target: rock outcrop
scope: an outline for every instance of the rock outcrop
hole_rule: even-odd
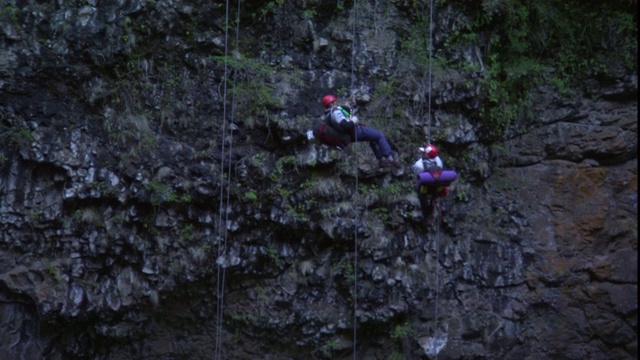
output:
[[[407,1],[375,2],[360,6],[356,15],[311,1],[242,3],[239,35],[224,23],[235,10],[217,2],[129,1],[68,3],[7,2],[0,13],[0,358],[15,359],[327,359],[352,358],[354,349],[362,359],[636,359],[637,355],[637,67],[591,77],[585,93],[563,94],[546,82],[530,90],[534,116],[509,125],[502,141],[487,141],[486,127],[471,115],[482,105],[483,46],[450,50],[450,59],[464,59],[480,71],[436,73],[431,96],[417,64],[407,65],[398,50],[416,11]],[[351,87],[361,119],[386,133],[407,170],[381,171],[367,144],[358,143],[341,152],[306,140],[305,133],[313,117],[321,113],[320,96]],[[427,132],[439,143],[446,164],[461,174],[442,203],[439,221],[425,227],[414,190],[415,178],[408,171]],[[443,49],[449,33],[464,26],[455,3],[438,11],[434,34],[435,48]],[[423,110],[398,109],[390,95],[410,101]],[[423,120],[427,99],[433,100],[433,123]],[[392,82],[410,72],[418,87]],[[352,18],[356,17],[359,31],[354,35]],[[393,114],[393,121],[383,120],[383,114]]]

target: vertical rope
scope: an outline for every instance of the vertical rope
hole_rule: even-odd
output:
[[[442,217],[441,208],[438,200],[436,200],[436,209],[435,213],[439,216],[436,222],[436,287],[435,310],[434,339],[435,359],[437,360],[439,351],[437,350],[438,346],[439,334],[438,324],[439,316],[439,298],[440,276],[440,248],[439,244],[440,236],[440,222],[442,221]]]
[[[439,244],[440,240],[440,223],[442,219],[440,204],[438,199],[436,199],[436,213],[438,218],[436,222],[436,286],[434,330],[433,341],[435,353],[435,359],[437,360],[438,354],[438,349],[437,351],[439,332],[438,326],[439,314],[439,299],[440,277],[440,248]],[[428,94],[428,142],[432,143],[431,133],[432,111],[432,86],[433,36],[433,0],[430,0],[429,27],[429,45],[428,84],[429,89]]]
[[[233,130],[229,126],[229,146],[227,168],[227,186],[225,212],[223,245],[222,248],[226,250],[228,237],[228,233],[226,230],[226,226],[229,222],[230,206],[231,206],[230,193],[232,177],[232,161],[233,139]],[[224,303],[224,293],[226,278],[226,267],[222,267],[222,271],[220,288],[221,290],[221,295],[219,299],[220,309],[219,313],[220,325],[220,333],[218,336],[221,344],[222,322]],[[237,71],[234,71],[233,76],[233,82],[231,108],[231,112],[230,120],[232,124],[235,120],[235,112],[236,90],[235,86],[237,75]],[[240,14],[240,2],[239,0],[236,17],[236,29],[235,42],[234,46],[238,48],[239,38]],[[221,359],[221,346],[219,346],[217,354],[217,359]]]
[[[431,95],[432,91],[432,65],[433,33],[433,0],[430,0],[429,30],[429,47],[428,51],[429,55],[428,68],[428,131],[427,135],[429,144],[432,142],[431,133],[431,125],[432,111],[431,107],[432,103]]]
[[[353,313],[353,359],[357,360],[357,326],[358,286],[357,282],[358,274],[358,236],[359,210],[356,205],[355,213],[354,236],[354,281],[353,300],[354,304]],[[353,9],[353,15],[352,30],[353,40],[351,66],[351,91],[352,93],[355,86],[355,67],[356,45],[356,21],[357,1],[354,0]],[[358,147],[359,146],[355,146],[355,173],[355,197],[357,201],[359,197],[358,190],[359,186]],[[357,125],[354,131],[355,131],[355,139],[356,145],[358,141],[357,134]],[[351,104],[352,106],[351,113],[353,113],[353,108],[356,104]]]
[[[227,0],[225,7],[225,35],[223,103],[222,136],[221,144],[220,189],[220,193],[218,221],[218,229],[216,239],[218,244],[217,259],[220,259],[226,247],[227,241],[227,236],[226,225],[228,221],[230,201],[231,164],[232,146],[233,140],[230,132],[230,142],[228,155],[227,170],[226,197],[225,194],[225,183],[224,179],[226,134],[227,128],[226,124],[227,120],[227,95],[228,73],[228,46],[229,12],[229,0]],[[216,288],[216,329],[214,355],[215,359],[221,359],[223,323],[224,293],[225,285],[226,268],[216,261],[217,265]],[[231,116],[233,122],[235,95],[235,87],[232,96],[232,101]],[[238,41],[239,23],[239,3],[238,6],[238,26],[236,29],[236,46]],[[223,222],[223,211],[225,214]],[[234,71],[234,80],[236,75]]]
[[[217,266],[216,279],[216,321],[215,344],[214,355],[216,359],[220,359],[221,345],[222,321],[222,299],[224,290],[221,286],[224,272],[222,267],[218,260],[221,259],[223,252],[222,236],[223,222],[223,213],[224,209],[223,204],[225,183],[224,178],[225,154],[226,128],[226,115],[227,107],[226,103],[227,93],[227,76],[228,72],[227,53],[227,33],[225,28],[225,42],[224,65],[223,94],[223,100],[222,138],[220,148],[221,157],[220,176],[219,212],[218,215],[216,239],[217,247],[217,255],[216,262]],[[229,0],[226,1],[227,11],[225,23],[228,23],[228,8]]]

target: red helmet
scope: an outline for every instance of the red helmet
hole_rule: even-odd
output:
[[[330,105],[332,103],[338,99],[333,95],[328,94],[330,95],[325,95],[322,99],[322,103],[324,107],[326,107]]]
[[[432,159],[438,156],[438,149],[433,145],[430,144],[423,148],[424,153],[428,156],[427,157]]]

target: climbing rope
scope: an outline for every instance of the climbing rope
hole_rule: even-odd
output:
[[[226,195],[225,192],[225,183],[224,179],[226,134],[227,128],[226,124],[227,120],[227,104],[228,64],[227,60],[228,52],[229,6],[229,0],[226,1],[225,26],[225,35],[223,105],[222,138],[221,142],[220,193],[217,240],[218,244],[217,260],[220,259],[227,246],[228,234],[226,230],[226,225],[229,220],[230,194],[233,138],[233,131],[229,132],[229,146],[227,166],[227,172]],[[216,292],[217,299],[215,344],[214,355],[215,359],[221,359],[222,341],[224,297],[226,267],[216,261],[217,265]],[[235,110],[235,85],[232,92],[231,111],[231,122],[234,122]],[[236,47],[238,43],[240,15],[240,2],[238,2],[236,29]],[[234,85],[237,72],[234,72]],[[223,222],[223,213],[225,214]]]
[[[434,341],[435,359],[437,360],[438,354],[439,328],[438,330],[439,310],[439,299],[440,277],[440,223],[442,219],[441,207],[438,199],[434,199],[436,208],[434,213],[437,218],[436,225],[436,285],[434,331],[433,337]],[[429,55],[428,68],[428,129],[427,134],[429,143],[432,143],[431,133],[432,111],[432,86],[433,36],[433,0],[430,0],[429,21],[429,38],[428,51]]]
[[[358,271],[358,239],[359,211],[356,207],[355,212],[354,237],[354,280],[353,301],[354,305],[353,310],[353,359],[357,360],[357,309],[358,289],[357,285]],[[355,86],[355,67],[356,45],[356,38],[357,34],[356,29],[356,23],[357,17],[356,10],[357,1],[354,0],[352,11],[353,15],[352,30],[353,41],[351,65],[351,95],[353,95],[353,90]],[[355,173],[355,198],[358,199],[359,178],[358,157],[358,146],[355,146]],[[355,141],[357,145],[357,127],[356,125],[355,136]],[[351,114],[353,114],[355,103],[351,105]]]
[[[225,40],[224,63],[223,92],[222,103],[223,101],[222,138],[220,146],[221,159],[220,178],[220,185],[218,221],[217,223],[218,229],[216,236],[217,248],[217,255],[216,262],[217,266],[216,279],[216,325],[215,338],[214,359],[220,359],[221,353],[222,318],[223,310],[223,306],[222,302],[224,289],[222,286],[223,278],[225,274],[224,268],[220,262],[223,252],[223,244],[221,244],[223,227],[222,220],[224,208],[223,200],[224,198],[224,189],[225,185],[224,178],[225,148],[226,120],[227,105],[226,103],[227,93],[227,76],[228,72],[227,53],[228,28],[227,26],[229,18],[229,1],[227,0],[225,10]]]
[[[433,27],[433,0],[430,0],[429,30],[429,38],[428,51],[429,55],[428,68],[428,121],[428,132],[427,134],[428,138],[428,142],[431,143],[431,123],[432,111],[431,107],[432,103],[431,95],[432,91],[432,60],[433,38],[433,33],[432,35]]]
[[[438,354],[439,328],[438,330],[439,306],[439,299],[440,277],[440,245],[439,247],[440,239],[440,224],[442,220],[442,216],[441,207],[438,199],[437,198],[435,213],[437,218],[435,222],[436,224],[436,288],[435,309],[434,332],[434,341],[435,359],[437,360]]]

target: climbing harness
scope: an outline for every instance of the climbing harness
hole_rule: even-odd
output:
[[[229,0],[227,0],[225,7],[225,50],[224,55],[223,108],[221,152],[220,181],[220,194],[218,221],[217,225],[218,229],[216,239],[218,249],[216,262],[217,266],[216,289],[216,323],[214,359],[222,359],[222,343],[223,321],[224,295],[226,268],[218,260],[222,258],[227,245],[228,234],[226,230],[226,225],[229,220],[230,194],[232,160],[233,132],[229,131],[229,147],[227,167],[227,182],[225,187],[224,171],[225,165],[225,150],[227,126],[227,102],[228,52],[229,6]],[[238,42],[240,15],[240,2],[238,2],[236,29],[236,46]],[[235,97],[235,85],[232,92],[231,111],[231,123],[234,119]],[[234,70],[234,85],[237,72]],[[223,211],[225,215],[223,220]]]

